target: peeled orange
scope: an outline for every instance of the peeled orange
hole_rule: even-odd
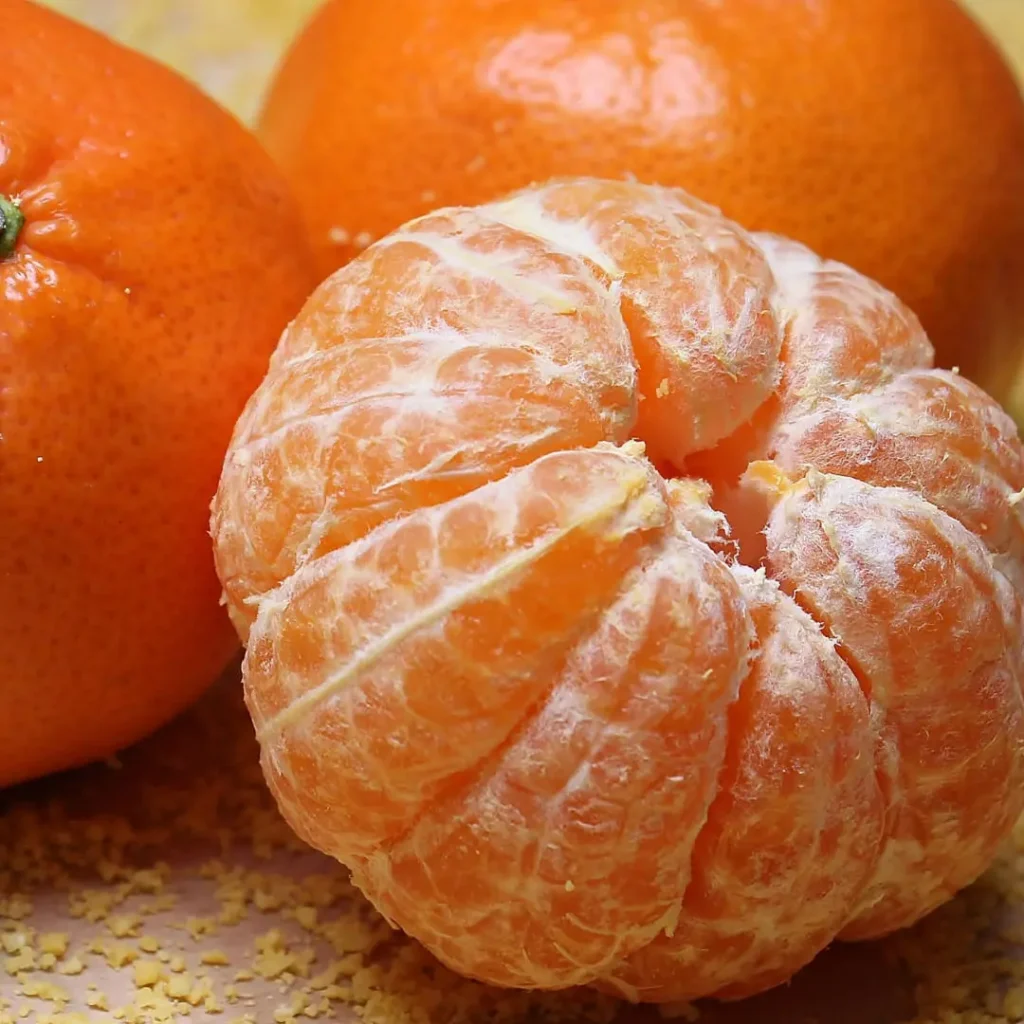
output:
[[[243,678],[268,780],[287,819],[308,842],[338,858],[382,912],[457,970],[498,985],[549,988],[595,983],[640,1001],[745,995],[784,981],[833,939],[874,937],[913,923],[982,873],[1024,805],[1020,581],[1024,452],[1011,421],[988,395],[952,372],[931,369],[932,349],[914,314],[881,286],[786,239],[750,233],[678,189],[572,178],[528,189],[483,206],[443,209],[403,225],[325,281],[288,329],[235,431],[212,512],[216,558],[229,609],[247,647]]]

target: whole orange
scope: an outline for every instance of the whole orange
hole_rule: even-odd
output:
[[[198,695],[228,663],[238,643],[220,601],[207,532],[208,508],[234,420],[263,374],[276,339],[311,287],[313,271],[298,212],[283,179],[252,135],[176,74],[55,13],[21,0],[0,0],[0,215],[0,696],[0,785],[105,756],[158,726]]]
[[[684,187],[751,228],[785,234],[878,280],[901,296],[921,318],[937,349],[939,365],[954,365],[1005,400],[1024,346],[1024,106],[1010,71],[993,45],[954,0],[395,0],[329,0],[295,42],[269,92],[258,130],[296,188],[312,233],[322,274],[351,258],[366,242],[437,206],[485,201],[505,191],[557,175],[635,176],[644,181]]]

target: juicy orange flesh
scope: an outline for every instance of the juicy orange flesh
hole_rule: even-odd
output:
[[[852,936],[869,937],[909,924],[979,875],[1017,816],[1022,708],[1019,684],[1020,602],[1010,582],[994,567],[982,543],[954,520],[911,493],[869,486],[848,478],[812,476],[775,508],[767,533],[769,571],[823,622],[870,686],[872,698],[888,711],[881,735],[894,752],[896,784],[891,822],[876,875],[860,896],[858,911],[846,930]]]
[[[548,183],[483,207],[440,211],[404,226],[325,281],[287,332],[236,430],[212,513],[217,562],[234,622],[248,641],[244,680],[268,779],[285,814],[304,839],[342,860],[382,912],[457,970],[496,984],[550,988],[592,983],[644,1001],[743,996],[783,981],[835,937],[867,938],[911,923],[979,874],[1024,804],[1020,670],[1021,491],[1024,453],[1008,418],[983,392],[953,374],[931,370],[931,348],[913,314],[877,285],[786,240],[749,234],[678,190],[589,180]]]

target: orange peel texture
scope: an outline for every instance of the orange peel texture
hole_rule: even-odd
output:
[[[217,563],[232,618],[247,645],[243,679],[269,783],[288,821],[305,840],[342,861],[377,908],[457,971],[498,985],[547,988],[594,984],[644,1002],[747,995],[784,981],[835,938],[866,939],[912,924],[981,874],[1024,806],[1020,599],[1024,454],[1013,424],[989,396],[955,374],[931,369],[932,349],[914,315],[882,287],[783,238],[750,234],[682,191],[581,178],[547,183],[480,207],[441,210],[404,225],[323,282],[282,338],[266,378],[238,423],[212,512]]]

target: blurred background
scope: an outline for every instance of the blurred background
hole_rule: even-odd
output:
[[[165,62],[196,81],[241,118],[249,121],[255,115],[261,93],[279,56],[309,14],[319,5],[316,0],[137,0],[44,0],[49,6],[87,22],[122,41]],[[987,5],[1017,7],[1016,0]]]
[[[88,22],[172,66],[202,84],[204,88],[245,121],[254,117],[264,85],[286,44],[317,5],[318,0],[122,0],[44,0],[51,6]],[[1024,80],[1024,0],[963,0],[1006,50],[1020,79]]]

